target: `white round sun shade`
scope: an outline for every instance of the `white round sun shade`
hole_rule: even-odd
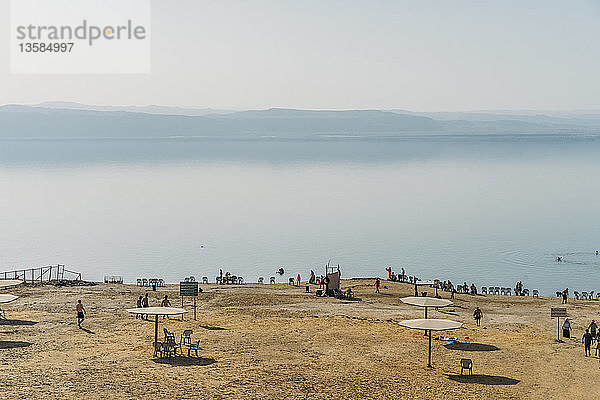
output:
[[[432,297],[406,297],[400,299],[403,303],[416,306],[423,307],[444,307],[449,306],[453,304],[450,300],[434,298]]]
[[[165,307],[146,307],[144,308],[137,308],[127,309],[126,311],[133,314],[158,315],[178,315],[183,314],[188,312],[184,308]]]
[[[406,320],[399,322],[399,325],[407,328],[414,329],[425,330],[438,331],[451,330],[460,328],[463,324],[460,322],[450,320],[442,319],[414,319],[410,320]]]
[[[6,280],[0,279],[0,289],[8,288],[18,286],[22,284],[24,282],[20,280]]]
[[[0,303],[8,303],[18,299],[18,296],[16,296],[9,294],[0,294]]]

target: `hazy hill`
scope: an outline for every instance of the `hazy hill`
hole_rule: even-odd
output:
[[[486,113],[412,113],[399,111],[363,110],[334,111],[320,110],[272,109],[228,112],[205,109],[185,109],[155,106],[135,107],[88,106],[75,103],[44,103],[45,106],[8,105],[0,107],[0,138],[36,138],[49,139],[72,138],[148,138],[183,137],[208,137],[234,139],[248,139],[260,137],[274,137],[292,139],[320,139],[334,137],[393,137],[406,135],[477,134],[600,134],[600,115],[590,114],[555,116],[530,114]]]

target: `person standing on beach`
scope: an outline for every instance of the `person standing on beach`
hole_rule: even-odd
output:
[[[145,295],[146,296],[142,298],[142,307],[145,308],[149,307],[149,303],[148,294],[147,292]],[[148,319],[148,315],[146,315],[145,317],[146,321]]]
[[[562,293],[562,304],[566,304],[567,303],[568,293],[568,288],[566,288]]]
[[[563,335],[564,338],[570,338],[571,328],[571,324],[568,318],[566,318],[562,325]]]
[[[478,307],[476,307],[475,312],[474,310],[473,316],[476,322],[476,326],[480,326],[480,322],[483,317],[483,314],[480,308]]]
[[[597,338],[596,337],[596,332],[598,328],[598,326],[595,322],[595,320],[592,320],[588,327],[588,328],[593,339]]]
[[[85,309],[80,299],[78,302],[76,306],[77,316],[78,323],[78,327],[81,328],[81,324],[84,320],[85,316]]]
[[[375,283],[376,293],[380,293],[380,289],[379,291],[380,285],[380,279],[378,278],[377,277]]]
[[[139,296],[138,301],[137,299],[136,307],[138,308],[142,308],[142,302],[143,296]],[[140,317],[142,315],[140,314],[136,314],[136,319]]]
[[[589,332],[589,329],[586,329],[586,331],[582,337],[582,343],[584,343],[585,349],[585,356],[591,356],[591,348],[592,336]]]
[[[301,277],[300,274],[297,274],[297,286],[300,286]]]

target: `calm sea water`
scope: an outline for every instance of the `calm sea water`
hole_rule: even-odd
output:
[[[494,286],[512,286],[519,279],[528,287],[549,295],[560,289],[600,291],[600,257],[594,254],[600,247],[600,139],[593,137],[436,137],[381,141],[256,141],[240,142],[193,140],[83,141],[0,141],[0,270],[60,263],[83,274],[84,279],[101,280],[104,275],[122,275],[129,283],[140,277],[160,277],[172,283],[191,275],[213,279],[221,268],[251,281],[276,275],[281,282],[299,273],[306,279],[311,268],[320,274],[328,260],[341,266],[343,277],[384,276],[387,265],[425,279],[436,278]],[[282,266],[286,272],[282,278],[274,273]],[[564,262],[554,261],[560,254]]]

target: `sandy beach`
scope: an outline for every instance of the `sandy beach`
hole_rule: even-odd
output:
[[[467,398],[474,399],[593,398],[599,394],[600,361],[595,357],[585,357],[580,335],[592,318],[598,319],[599,302],[569,300],[568,311],[573,321],[574,338],[564,343],[556,343],[556,320],[550,318],[550,307],[560,305],[560,299],[457,294],[452,307],[430,311],[429,318],[444,318],[464,322],[463,328],[441,334],[456,337],[469,345],[447,345],[437,340],[433,341],[433,369],[426,368],[427,342],[422,331],[414,331],[398,326],[400,320],[423,317],[423,310],[401,303],[400,298],[412,294],[412,286],[402,283],[384,282],[380,294],[374,294],[373,279],[354,279],[342,281],[342,289],[351,287],[362,301],[348,301],[314,297],[314,285],[308,295],[304,288],[285,285],[201,285],[204,291],[198,298],[197,322],[191,312],[182,319],[160,319],[160,334],[164,326],[178,335],[185,329],[193,329],[192,340],[201,339],[200,358],[153,359],[152,354],[154,322],[138,319],[126,312],[146,290],[135,286],[102,284],[86,287],[27,286],[2,291],[20,296],[17,301],[4,305],[8,319],[0,322],[0,358],[2,399],[36,398],[112,398],[311,399]],[[181,306],[177,285],[171,285],[149,293],[151,305],[159,305],[159,299],[168,294],[175,306]],[[88,311],[82,330],[77,327],[75,308],[76,300],[80,298]],[[460,377],[459,358],[472,358],[474,378]],[[484,317],[481,327],[476,327],[471,314],[476,305],[482,308]],[[186,301],[186,308],[192,312],[191,301]]]

